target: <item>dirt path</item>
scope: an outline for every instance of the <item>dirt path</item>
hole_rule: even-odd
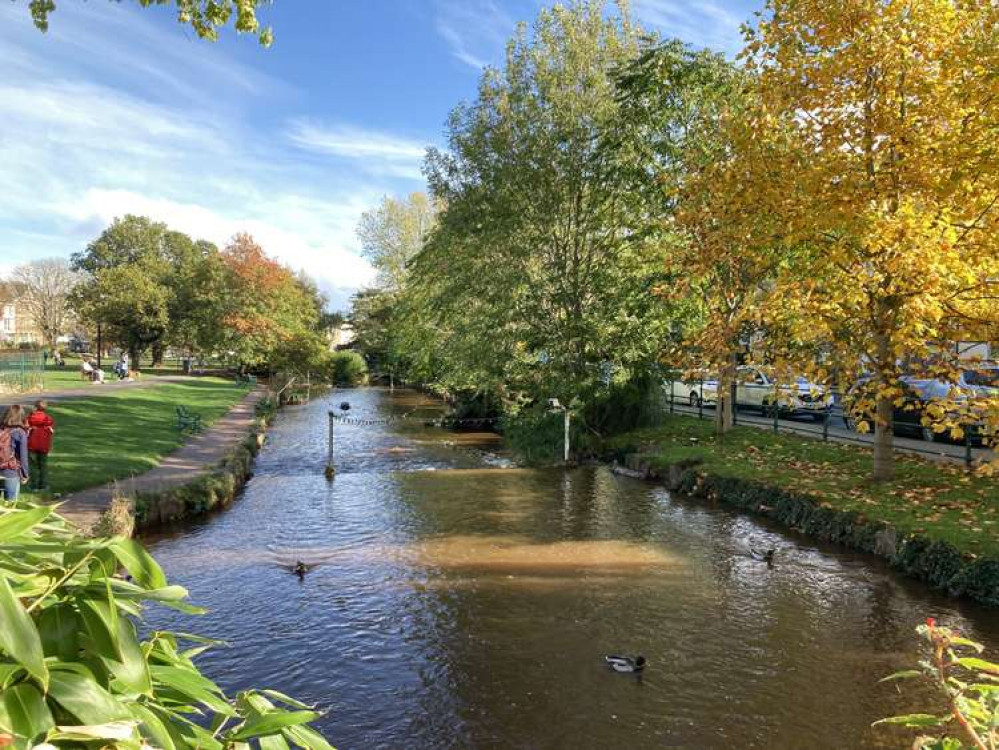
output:
[[[198,435],[192,437],[178,450],[163,458],[159,466],[145,473],[126,479],[118,480],[117,485],[127,494],[156,491],[184,485],[190,482],[200,474],[216,466],[249,432],[254,423],[256,405],[266,394],[266,388],[257,388],[250,392],[226,414]],[[90,529],[109,504],[115,482],[69,494],[59,500],[62,504],[59,512],[82,529]]]

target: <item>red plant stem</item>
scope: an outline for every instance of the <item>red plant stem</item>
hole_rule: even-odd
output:
[[[936,634],[931,626],[931,634],[933,638],[935,647],[934,658],[937,667],[938,679],[941,686],[947,694],[952,714],[959,724],[963,728],[978,750],[990,750],[960,710],[957,704],[957,695],[952,693],[947,686],[947,670],[948,666],[944,661],[944,638]]]

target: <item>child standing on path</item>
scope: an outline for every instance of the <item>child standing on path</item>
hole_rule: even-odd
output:
[[[36,491],[49,491],[47,460],[51,449],[55,423],[53,419],[47,412],[47,404],[44,400],[40,400],[35,403],[35,409],[27,419],[30,472],[32,479],[29,489]]]
[[[29,476],[28,469],[27,433],[24,428],[24,420],[23,409],[19,404],[7,408],[0,420],[0,484],[6,503],[12,503],[17,499],[21,484],[27,482]]]

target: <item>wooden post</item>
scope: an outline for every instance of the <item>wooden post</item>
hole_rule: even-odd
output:
[[[335,413],[330,409],[328,416],[329,423],[328,426],[328,451],[326,464],[324,473],[327,480],[332,480],[336,473],[335,465],[333,459],[333,451],[334,445],[333,436],[335,420]]]

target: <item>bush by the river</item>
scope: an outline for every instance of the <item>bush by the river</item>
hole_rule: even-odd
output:
[[[137,540],[122,538],[86,538],[51,507],[21,503],[0,509],[0,691],[0,745],[18,748],[97,747],[135,749],[150,747],[213,750],[243,746],[284,747],[332,748],[309,724],[321,716],[315,709],[273,690],[246,690],[232,698],[196,668],[193,658],[214,643],[196,636],[156,630],[140,641],[136,622],[150,601],[194,616],[202,611],[188,603],[186,589],[169,584],[161,568]]]
[[[346,350],[335,352],[330,356],[328,364],[328,372],[330,381],[336,386],[354,386],[363,384],[366,380],[368,371],[367,365],[363,357],[355,351]]]

